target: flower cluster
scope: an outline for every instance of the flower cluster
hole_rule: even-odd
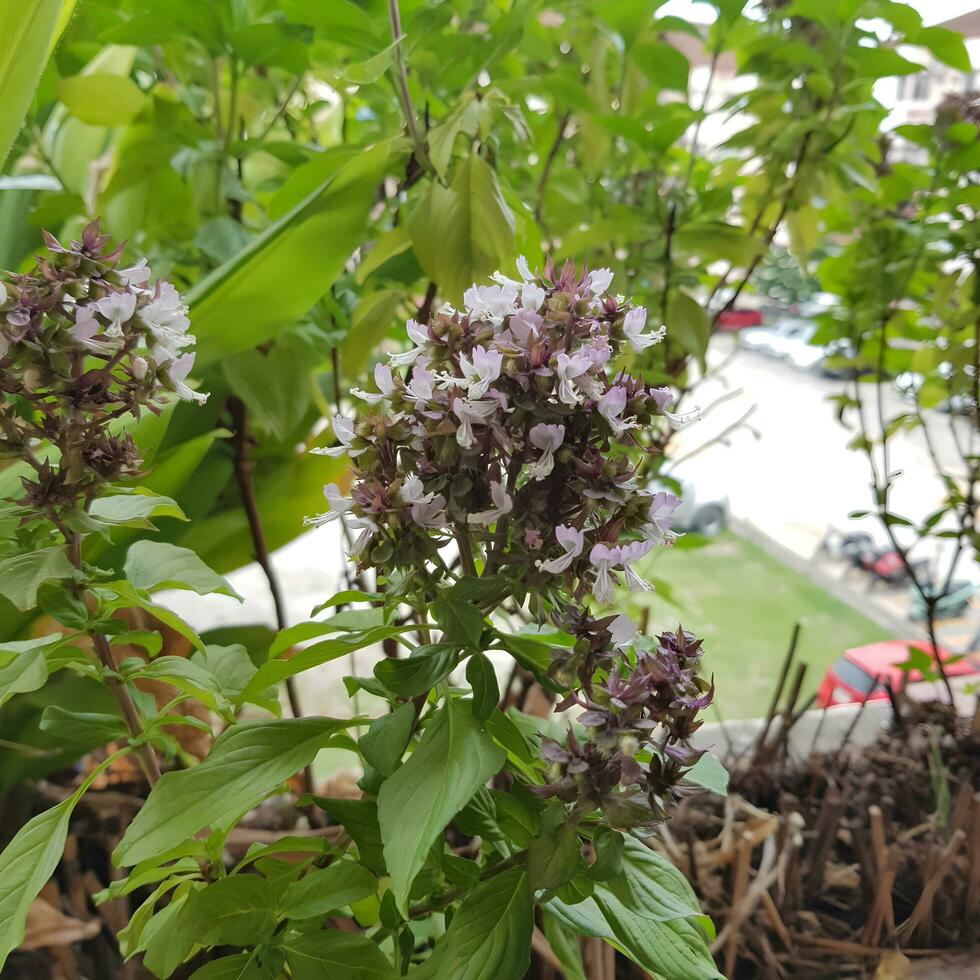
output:
[[[600,808],[612,826],[629,826],[664,817],[669,799],[680,792],[685,767],[695,764],[703,753],[689,746],[688,739],[701,726],[696,714],[711,703],[714,688],[699,675],[702,642],[679,625],[676,631],[662,633],[651,651],[636,650],[635,663],[625,671],[611,670],[602,683],[592,688],[586,697],[572,693],[562,705],[576,704],[585,709],[576,720],[586,728],[586,742],[580,743],[570,732],[564,746],[548,738],[542,740],[542,757],[550,763],[551,782],[534,790],[540,795]],[[637,757],[644,751],[649,758],[646,770]],[[655,750],[647,743],[656,738]]]
[[[67,247],[45,232],[46,250],[29,273],[9,276],[0,291],[0,452],[29,462],[35,473],[24,480],[27,502],[38,512],[57,517],[92,498],[105,482],[138,472],[141,461],[130,435],[112,424],[126,415],[138,417],[144,408],[156,413],[169,392],[182,399],[204,401],[206,396],[192,390],[185,381],[195,361],[186,308],[174,286],[164,280],[150,284],[150,270],[144,261],[127,268],[118,268],[122,246],[113,246],[94,221]]]
[[[637,483],[634,459],[642,430],[662,420],[674,425],[687,421],[668,412],[673,396],[667,388],[652,388],[626,372],[628,357],[661,341],[665,328],[648,329],[646,310],[610,293],[610,270],[577,271],[571,263],[533,273],[523,259],[518,264],[519,280],[495,274],[493,285],[472,287],[465,294],[463,311],[444,306],[425,326],[410,320],[406,328],[413,346],[376,366],[374,392],[353,390],[365,407],[352,418],[338,413],[332,421],[337,444],[321,453],[351,458],[355,476],[350,498],[332,484],[324,489],[330,510],[310,521],[317,525],[341,519],[356,536],[350,554],[362,565],[399,573],[400,588],[421,609],[438,587],[432,568],[447,567],[443,549],[458,551],[463,573],[500,576],[512,595],[532,597],[532,610],[573,635],[575,645],[554,658],[551,678],[568,689],[580,689],[591,712],[625,684],[643,719],[678,726],[683,696],[698,708],[704,700],[670,674],[670,698],[657,680],[656,656],[643,654],[634,671],[623,677],[635,628],[625,617],[594,618],[591,606],[610,603],[620,583],[636,591],[650,588],[633,566],[656,546],[672,542],[671,517],[679,502],[669,491],[644,488]],[[618,738],[591,739],[575,762],[597,781],[586,796],[597,801],[636,770],[622,761]],[[620,722],[632,732],[632,714]]]

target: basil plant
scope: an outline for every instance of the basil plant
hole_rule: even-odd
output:
[[[687,421],[669,412],[672,395],[629,374],[631,359],[665,337],[641,308],[611,291],[611,271],[518,262],[516,275],[467,289],[461,311],[446,306],[407,326],[408,343],[377,366],[371,391],[356,389],[332,422],[335,444],[321,452],[350,462],[344,486],[326,486],[326,510],[309,523],[341,522],[359,585],[324,601],[309,621],[280,631],[259,664],[240,646],[213,646],[151,597],[161,587],[234,594],[228,583],[190,550],[132,534],[152,531],[154,516],[183,516],[174,502],[140,487],[144,469],[131,431],[182,400],[204,401],[192,381],[194,337],[180,295],[142,264],[119,269],[119,252],[94,224],[66,247],[52,237],[32,271],[10,277],[0,292],[0,448],[29,466],[21,498],[8,504],[22,550],[2,561],[0,590],[23,611],[43,611],[51,630],[0,650],[0,697],[37,690],[57,671],[76,672],[103,686],[113,707],[96,713],[86,704],[51,705],[41,721],[56,737],[111,746],[66,799],[28,821],[0,857],[0,962],[20,943],[29,906],[59,864],[74,807],[101,773],[130,755],[151,789],[112,854],[118,870],[97,900],[125,899],[132,911],[118,947],[158,977],[520,979],[528,968],[533,930],[540,928],[570,975],[583,975],[575,936],[600,937],[652,975],[682,980],[719,976],[707,946],[714,934],[683,876],[644,842],[712,768],[690,741],[714,692],[701,673],[701,641],[682,627],[648,638],[615,609],[617,588],[648,589],[633,564],[652,549],[671,544],[674,495],[645,488],[637,478],[643,428]],[[387,651],[370,676],[345,678],[350,698],[377,706],[371,715],[280,717],[278,689],[285,680],[377,643]],[[290,781],[328,747],[355,752],[363,770],[356,799],[291,793]],[[231,857],[230,835],[246,815],[277,794],[298,811],[286,836]],[[123,533],[131,537],[122,576],[98,567],[98,543]],[[200,760],[184,749],[179,734],[189,726],[215,738]],[[521,711],[532,686],[553,704],[552,719]],[[193,651],[186,658],[162,650],[161,630],[181,635]],[[174,695],[163,703],[146,683],[163,682]]]

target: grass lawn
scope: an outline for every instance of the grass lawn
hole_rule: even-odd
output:
[[[655,594],[633,594],[629,605],[650,607],[649,632],[682,624],[704,639],[706,673],[715,673],[717,706],[724,720],[764,716],[796,621],[802,624],[796,660],[809,664],[804,683],[804,697],[815,691],[826,668],[847,648],[889,637],[886,631],[795,571],[791,570],[750,542],[727,531],[703,547],[692,549],[660,549],[637,570],[669,584],[676,606]]]

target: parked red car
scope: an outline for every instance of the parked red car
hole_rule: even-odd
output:
[[[848,650],[826,671],[817,693],[817,706],[824,707],[887,698],[886,679],[896,691],[905,682],[906,673],[897,666],[909,660],[909,648],[915,648],[932,657],[932,647],[928,643],[890,640]],[[948,677],[976,675],[980,681],[980,657],[969,655],[944,666]],[[907,683],[920,682],[923,678],[918,670],[907,671]],[[939,647],[939,655],[944,662],[953,655]]]
[[[723,331],[736,331],[746,328],[760,326],[763,322],[762,314],[758,311],[745,309],[733,309],[722,312],[718,319],[718,328]]]

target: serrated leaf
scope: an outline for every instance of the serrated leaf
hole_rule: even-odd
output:
[[[356,723],[358,719],[340,720],[313,717],[270,721],[238,722],[221,734],[204,760],[192,769],[165,773],[151,792],[143,808],[129,826],[114,854],[114,861],[121,866],[130,866],[176,846],[209,826],[218,825],[239,815],[253,802],[270,792],[312,761],[319,750],[329,744],[332,736]]]
[[[433,617],[443,631],[445,641],[479,649],[481,638],[485,623],[483,613],[474,603],[460,598],[454,594],[450,593],[437,598],[432,607]]]
[[[424,863],[430,847],[452,818],[503,765],[506,755],[482,729],[466,701],[449,701],[439,712],[434,721],[425,731],[418,746],[408,759],[382,786],[378,796],[378,814],[384,847],[385,862],[392,880],[391,886],[399,907],[404,913],[412,882]]]

